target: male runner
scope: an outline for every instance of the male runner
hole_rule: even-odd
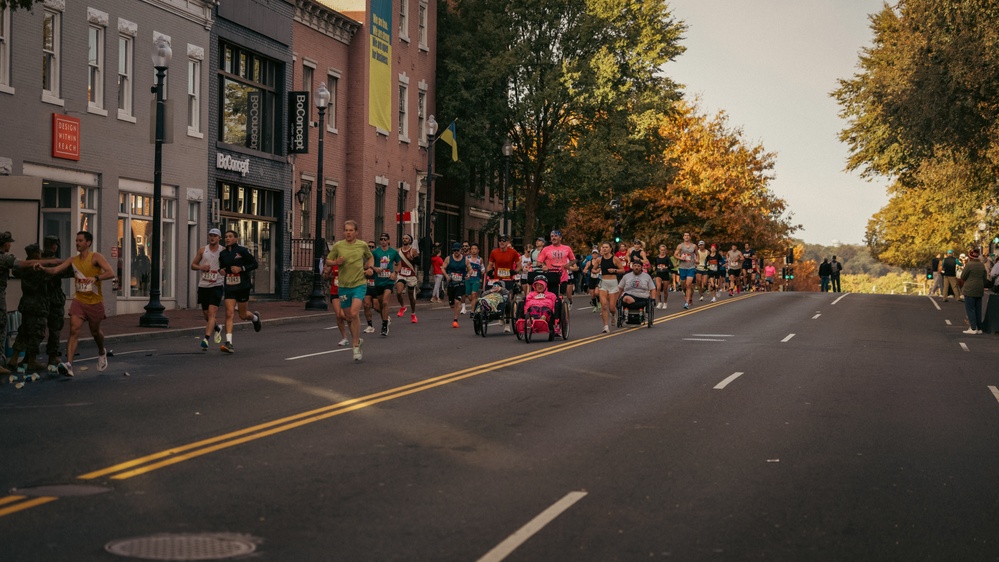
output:
[[[209,338],[214,334],[214,344],[221,344],[222,326],[216,323],[217,308],[222,304],[225,293],[223,283],[224,279],[219,267],[219,258],[222,248],[220,244],[221,232],[218,228],[211,228],[208,233],[208,244],[199,249],[190,266],[191,270],[200,272],[197,295],[197,302],[201,305],[206,323],[205,334],[200,344],[203,351],[207,351],[209,347]]]
[[[539,254],[537,261],[543,271],[561,272],[560,282],[556,294],[566,294],[568,278],[568,266],[575,263],[575,257],[570,247],[562,244],[562,238],[560,230],[552,230],[550,234],[551,240],[551,244],[543,248]],[[569,295],[569,302],[571,305],[571,295]]]
[[[748,291],[754,290],[755,286],[757,267],[755,251],[751,249],[749,243],[745,243],[744,249],[742,252],[744,258],[743,263],[744,285]]]
[[[411,323],[417,323],[416,308],[416,288],[418,284],[417,273],[417,264],[421,253],[412,245],[413,239],[409,234],[403,234],[401,241],[401,246],[398,251],[401,262],[399,273],[396,283],[396,293],[398,302],[400,306],[397,316],[403,317],[408,308],[404,305],[403,294],[408,295],[410,305],[408,309],[411,314]]]
[[[60,363],[57,368],[61,374],[70,377],[74,376],[72,362],[77,349],[80,329],[86,320],[98,349],[97,369],[102,372],[108,367],[107,352],[104,345],[104,335],[101,330],[101,322],[106,316],[104,308],[101,281],[115,278],[115,273],[103,255],[92,251],[93,235],[85,230],[77,233],[75,242],[78,255],[67,259],[57,266],[41,268],[50,275],[58,275],[72,267],[75,280],[75,295],[69,309],[70,323],[70,331],[67,349],[67,361]]]
[[[398,251],[390,246],[390,236],[386,233],[382,233],[379,237],[379,247],[372,252],[374,261],[373,269],[375,273],[373,303],[377,301],[377,308],[380,312],[382,320],[381,333],[383,337],[388,336],[390,323],[389,312],[391,293],[396,283],[401,261]]]
[[[373,271],[374,262],[373,255],[366,242],[357,239],[357,222],[348,219],[344,224],[344,239],[335,243],[326,257],[326,267],[338,266],[339,301],[334,301],[334,309],[347,325],[351,335],[353,350],[353,361],[359,361],[363,358],[361,347],[364,341],[360,337],[360,324],[359,315],[367,289],[365,273]]]
[[[258,262],[248,249],[239,245],[237,232],[228,229],[225,233],[225,246],[219,254],[219,270],[224,274],[224,300],[226,312],[225,329],[226,333],[224,342],[220,349],[227,353],[235,353],[232,341],[232,333],[234,317],[238,306],[238,314],[241,319],[251,321],[256,332],[261,330],[261,322],[259,312],[255,311],[251,314],[247,309],[252,283],[250,272],[258,268]]]
[[[709,253],[705,246],[705,242],[702,240],[698,242],[697,251],[696,283],[699,294],[699,301],[703,301],[705,291],[707,286],[708,278],[708,272],[706,260]]]
[[[690,233],[683,233],[683,241],[676,248],[674,255],[678,261],[679,279],[684,288],[685,298],[684,309],[689,309],[693,301],[693,294],[694,290],[693,285],[696,275],[697,251],[697,246],[692,242]]]
[[[731,249],[728,253],[726,263],[728,271],[730,283],[729,290],[729,296],[733,296],[733,293],[739,291],[739,281],[742,274],[742,270],[744,257],[742,253],[738,249],[737,244],[732,244]]]

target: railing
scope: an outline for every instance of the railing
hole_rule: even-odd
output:
[[[313,270],[315,266],[314,261],[314,247],[315,239],[292,239],[292,249],[291,270]],[[322,239],[322,255],[326,255],[328,248],[326,241]]]

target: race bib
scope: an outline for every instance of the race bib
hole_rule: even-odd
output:
[[[478,270],[473,269],[473,270],[469,275],[470,278],[478,278],[479,274]]]
[[[203,281],[210,283],[216,282],[218,278],[218,272],[210,271],[206,272],[203,272],[201,277]]]
[[[87,282],[80,280],[76,280],[75,285],[76,292],[81,293],[90,293],[94,292],[94,282]]]
[[[367,279],[367,286],[373,287],[375,284],[374,279]]]
[[[716,264],[712,264],[708,266],[708,269],[712,271],[716,271],[718,270],[718,266]]]
[[[225,285],[239,285],[241,282],[241,276],[238,274],[227,274],[225,278]]]
[[[462,282],[465,278],[459,273],[451,273],[450,275],[450,279],[451,281],[456,283],[458,282]]]
[[[392,272],[391,270],[383,269],[381,271],[380,269],[378,276],[381,278],[388,278],[391,276]]]
[[[414,274],[412,270],[406,267],[402,267],[400,271],[400,274],[404,277],[409,277],[413,275]]]
[[[499,268],[497,271],[497,276],[501,277],[502,278],[506,278],[510,277],[511,273],[510,269],[506,268]]]
[[[691,261],[693,258],[692,254],[688,253],[681,253],[680,256],[680,260],[683,261]]]

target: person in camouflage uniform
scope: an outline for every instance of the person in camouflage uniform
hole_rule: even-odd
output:
[[[48,363],[51,367],[59,364],[61,356],[60,351],[60,338],[64,325],[66,296],[62,286],[63,277],[57,276],[47,276],[48,288],[48,308],[47,320],[48,338],[46,346],[46,353],[48,357]],[[44,245],[41,257],[45,259],[60,259],[60,241],[57,236],[49,235],[44,238]],[[64,276],[71,276],[67,272]]]
[[[10,251],[11,243],[14,241],[10,232],[0,233],[0,357],[4,358],[2,363],[6,363],[6,359],[4,355],[7,343],[7,322],[6,291],[8,279],[12,270],[19,265],[19,261]],[[11,373],[5,368],[3,364],[0,364],[0,375],[6,375]]]
[[[37,362],[39,346],[44,338],[49,308],[48,290],[49,284],[46,273],[32,269],[20,269],[16,275],[21,279],[22,295],[18,307],[22,320],[14,343],[12,356],[7,365],[12,371],[17,367],[19,355],[25,352],[25,362],[29,371],[45,370],[47,365]],[[30,244],[25,249],[28,260],[39,260],[41,256],[39,244]]]

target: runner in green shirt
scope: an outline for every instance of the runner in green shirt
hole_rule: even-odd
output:
[[[360,331],[359,312],[362,306],[366,290],[366,273],[371,273],[374,265],[373,255],[365,242],[357,239],[357,223],[352,220],[347,220],[344,227],[344,238],[333,245],[326,259],[326,267],[331,269],[334,265],[338,266],[338,299],[334,301],[334,309],[350,330],[353,346],[353,360],[360,361],[362,357],[361,347],[364,341],[359,337]]]

